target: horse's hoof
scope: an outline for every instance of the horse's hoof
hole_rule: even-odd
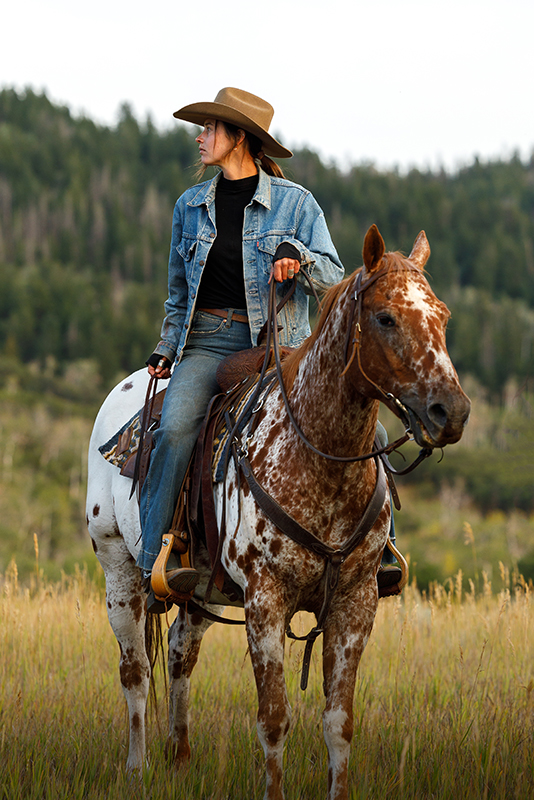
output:
[[[168,739],[165,745],[165,756],[168,763],[178,769],[187,767],[190,763],[191,759],[191,749],[188,741],[179,743]]]

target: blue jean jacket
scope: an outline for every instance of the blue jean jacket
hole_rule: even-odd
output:
[[[250,204],[245,208],[243,234],[243,261],[247,307],[252,345],[256,344],[257,337],[267,317],[269,289],[268,283],[274,254],[280,242],[290,242],[300,251],[302,264],[319,292],[328,288],[343,279],[344,270],[330,236],[323,212],[309,191],[287,180],[270,176],[259,168],[258,186]],[[172,361],[180,361],[192,322],[199,285],[209,252],[217,234],[215,214],[215,192],[220,173],[211,180],[188,189],[177,201],[174,211],[169,267],[169,295],[165,305],[166,316],[162,325],[161,340],[154,351]],[[280,335],[281,344],[298,347],[310,333],[308,314],[308,294],[310,290],[305,279],[299,274],[295,294],[281,311],[280,320],[283,330]],[[277,291],[280,299],[284,290],[283,284]]]

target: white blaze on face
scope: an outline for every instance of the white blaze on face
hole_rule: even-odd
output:
[[[425,346],[427,351],[432,350],[435,357],[434,370],[438,371],[448,377],[453,377],[455,373],[444,343],[438,342],[432,334],[432,329],[437,328],[441,330],[443,323],[443,315],[446,308],[437,298],[434,303],[429,303],[429,292],[425,285],[413,280],[408,282],[404,294],[405,305],[411,309],[421,312],[423,318],[422,327],[426,332]]]

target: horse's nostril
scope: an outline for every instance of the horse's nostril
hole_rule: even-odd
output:
[[[430,419],[437,425],[442,428],[446,425],[448,419],[448,415],[446,410],[444,406],[438,403],[436,403],[429,407],[428,412]]]

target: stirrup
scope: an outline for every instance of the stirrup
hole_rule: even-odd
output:
[[[386,597],[400,594],[408,580],[408,565],[403,556],[388,537],[387,546],[391,552],[395,555],[400,573],[400,579],[395,583],[387,585],[379,585],[379,597]],[[381,569],[386,568],[391,565],[380,565],[377,579]]]
[[[163,601],[170,601],[176,603],[182,603],[191,599],[200,578],[199,574],[191,567],[187,553],[180,553],[181,568],[167,571],[167,566],[176,536],[173,532],[162,536],[162,546],[153,566],[151,578],[151,585],[156,599]],[[172,583],[179,585],[182,591],[178,591],[172,587]]]
[[[400,567],[402,572],[402,577],[398,584],[399,592],[404,588],[408,581],[409,573],[408,565],[404,557],[391,541],[388,536],[387,546],[390,550],[395,556]]]

